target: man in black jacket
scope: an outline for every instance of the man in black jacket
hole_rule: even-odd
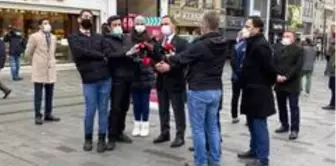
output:
[[[304,61],[304,53],[303,49],[295,44],[295,32],[285,32],[283,35],[282,44],[284,47],[280,53],[276,55],[275,61],[278,74],[277,83],[275,87],[279,112],[279,118],[282,126],[275,131],[277,133],[287,133],[289,129],[288,119],[287,100],[289,100],[290,109],[291,115],[291,126],[290,128],[291,132],[289,138],[291,140],[296,139],[298,136],[300,119],[299,98],[300,93],[301,89],[301,75],[300,75]]]
[[[172,69],[171,71],[164,73],[158,73],[156,85],[157,90],[158,94],[159,106],[159,111],[161,127],[161,132],[159,136],[153,140],[154,143],[162,143],[170,140],[170,115],[169,106],[171,101],[175,117],[176,131],[176,136],[174,140],[171,145],[172,148],[179,147],[184,145],[185,129],[186,128],[185,111],[184,105],[185,101],[186,85],[184,76],[185,72],[182,66],[181,67]],[[168,16],[162,18],[162,23],[161,29],[164,36],[163,41],[159,42],[156,50],[154,61],[159,62],[165,59],[170,54],[165,54],[164,47],[167,48],[166,46],[171,45],[174,47],[174,52],[179,53],[185,50],[187,46],[188,42],[175,34],[175,20]]]
[[[246,40],[247,43],[245,56],[241,68],[242,97],[241,104],[241,113],[246,115],[249,131],[251,136],[250,143],[250,150],[244,153],[238,154],[238,158],[252,158],[257,159],[252,162],[247,164],[247,166],[269,166],[269,134],[267,124],[267,117],[273,115],[275,112],[275,106],[272,88],[276,80],[276,70],[273,62],[271,46],[265,38],[263,34],[263,22],[260,17],[252,16],[247,19],[243,32],[246,31],[248,37]]]
[[[132,56],[137,50],[135,50],[135,45],[133,48],[129,36],[123,35],[123,31],[121,25],[121,17],[116,15],[109,17],[107,23],[110,30],[110,34],[107,34],[104,38],[103,47],[104,53],[108,56],[109,62],[109,66],[113,80],[112,81],[111,99],[109,119],[109,128],[108,143],[107,150],[114,150],[115,148],[116,142],[132,143],[132,140],[128,136],[124,134],[126,116],[129,108],[130,102],[130,97],[132,81],[135,76],[135,71],[137,66]]]
[[[1,39],[0,41],[0,70],[4,68],[6,60],[6,56],[5,45],[3,41]],[[9,95],[11,92],[11,90],[1,81],[1,77],[0,80],[0,89],[4,94],[3,100],[4,99],[6,99]]]
[[[4,42],[8,42],[9,44],[10,65],[11,69],[12,78],[14,81],[18,81],[22,80],[22,78],[20,76],[19,78],[20,60],[21,55],[24,51],[26,46],[26,40],[23,38],[22,33],[21,31],[11,26],[9,26],[9,32],[5,35],[4,40]]]
[[[168,64],[163,62],[159,64],[158,70],[162,72],[173,70],[182,66],[186,66],[188,67],[186,79],[187,79],[189,89],[188,92],[188,102],[189,116],[192,130],[193,142],[195,150],[194,161],[195,165],[208,165],[209,162],[214,166],[221,166],[220,143],[220,135],[218,121],[218,115],[221,97],[222,83],[222,71],[226,57],[224,53],[226,48],[227,42],[218,30],[220,18],[216,12],[209,12],[204,14],[201,25],[200,26],[202,35],[191,44],[187,50],[170,57],[168,57]],[[206,149],[206,137],[208,138],[209,148],[209,153]]]
[[[89,10],[82,10],[78,19],[80,26],[79,32],[71,35],[68,39],[73,58],[82,79],[83,85],[83,91],[85,99],[85,117],[84,121],[85,137],[85,142],[83,148],[86,151],[92,151],[92,137],[94,122],[94,118],[97,110],[98,110],[99,122],[99,128],[97,148],[97,152],[104,152],[106,147],[105,141],[108,124],[108,106],[109,96],[111,89],[111,78],[108,66],[107,57],[104,55],[102,46],[103,36],[97,34],[92,31],[93,21],[93,13]]]

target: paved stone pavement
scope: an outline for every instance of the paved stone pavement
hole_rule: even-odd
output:
[[[146,138],[134,138],[134,143],[130,145],[118,144],[116,151],[99,154],[95,152],[82,152],[83,134],[83,99],[79,77],[76,71],[61,71],[58,77],[58,82],[55,88],[55,97],[54,108],[55,114],[62,118],[62,122],[53,124],[47,123],[41,126],[34,126],[33,121],[32,85],[29,80],[29,75],[24,75],[25,80],[21,82],[11,82],[8,74],[2,73],[2,79],[15,90],[8,100],[0,100],[0,166],[107,166],[177,166],[192,160],[192,154],[186,149],[191,143],[190,131],[188,128],[186,146],[179,149],[169,149],[169,144],[153,145],[152,140],[159,132],[158,110],[151,110],[151,135]],[[335,113],[321,110],[321,106],[328,103],[330,93],[327,88],[327,77],[323,77],[324,63],[318,62],[313,79],[313,85],[311,98],[301,97],[301,127],[300,138],[296,141],[287,141],[288,134],[277,135],[273,131],[278,125],[277,116],[270,117],[269,126],[271,141],[271,166],[331,166],[335,164]],[[226,65],[223,77],[224,83],[224,107],[221,116],[223,142],[222,146],[223,152],[223,165],[230,166],[242,166],[245,162],[236,158],[236,153],[248,148],[249,133],[244,125],[245,121],[243,116],[239,124],[231,124],[230,113],[230,102],[231,90],[229,65]],[[133,114],[129,111],[126,131],[129,135],[131,130]],[[172,126],[174,126],[174,119],[172,118]]]

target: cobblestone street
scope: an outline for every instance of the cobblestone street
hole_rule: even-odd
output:
[[[159,132],[159,119],[157,110],[151,110],[150,120],[151,124],[151,133],[149,137],[143,138],[134,138],[133,144],[117,144],[116,151],[99,154],[94,152],[82,152],[83,134],[83,101],[81,83],[78,73],[74,70],[58,72],[58,81],[55,88],[54,113],[62,119],[60,123],[46,123],[41,126],[35,126],[33,122],[33,89],[29,74],[23,74],[24,80],[20,82],[12,82],[8,73],[1,73],[1,79],[14,90],[8,99],[0,101],[0,166],[178,166],[192,160],[192,154],[187,150],[191,143],[190,131],[189,126],[186,136],[186,146],[178,149],[170,149],[169,144],[155,145],[151,142]],[[327,87],[328,78],[323,75],[325,62],[318,61],[315,68],[313,79],[311,97],[300,97],[301,111],[301,128],[299,139],[295,141],[288,141],[288,134],[279,135],[272,132],[279,126],[277,114],[269,118],[269,128],[271,140],[271,166],[335,166],[335,113],[320,109],[329,102],[330,93]],[[224,91],[223,109],[221,113],[221,120],[223,141],[222,145],[223,153],[222,166],[243,166],[245,162],[236,158],[238,152],[248,150],[249,134],[245,125],[245,118],[241,115],[239,124],[231,124],[230,107],[231,92],[230,75],[231,71],[227,63],[223,73]],[[128,113],[126,133],[130,135],[133,119],[133,113],[131,108]],[[174,120],[172,115],[171,125],[174,130]]]

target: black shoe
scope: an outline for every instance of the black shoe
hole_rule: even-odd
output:
[[[239,121],[239,118],[233,118],[232,120],[232,124],[236,124],[239,123],[240,119]]]
[[[183,146],[185,143],[184,139],[180,138],[175,138],[175,140],[171,143],[170,147],[173,148],[175,148]]]
[[[294,140],[298,138],[298,132],[294,131],[292,131],[289,136],[289,140]]]
[[[92,151],[93,147],[92,142],[92,140],[87,140],[84,142],[83,149],[85,151]]]
[[[170,135],[168,134],[161,134],[156,138],[154,139],[153,143],[156,144],[170,141]]]
[[[274,131],[276,132],[274,133],[287,133],[289,131],[288,128],[286,128],[282,126],[280,127]]]
[[[256,158],[256,155],[255,154],[250,151],[252,150],[249,150],[249,151],[241,153],[240,153],[236,156],[241,159],[252,159]]]
[[[248,166],[270,166],[267,164],[265,164],[259,161],[260,160],[256,160],[251,162],[250,162],[245,165]]]
[[[116,141],[114,141],[110,140],[110,142],[109,140],[106,146],[106,150],[109,151],[113,151],[115,149],[116,145]]]
[[[188,150],[192,152],[195,150],[194,147],[189,147]]]
[[[98,138],[97,147],[97,152],[99,153],[103,153],[106,149],[106,141],[105,143],[106,135],[104,134],[99,134]]]
[[[322,109],[327,110],[335,110],[335,106],[327,105],[329,106],[322,107]]]
[[[133,142],[131,138],[124,134],[122,134],[117,138],[117,142],[128,143],[129,143],[129,144]]]
[[[7,90],[9,91],[5,92],[3,99],[5,99],[9,96],[12,91],[11,90]]]
[[[48,115],[50,116],[45,116],[44,120],[50,122],[59,122],[61,119],[52,115]]]
[[[35,120],[35,124],[38,125],[42,125],[43,123],[43,121],[41,117],[36,117]]]
[[[13,81],[22,81],[24,79],[20,77],[17,78],[13,79]]]

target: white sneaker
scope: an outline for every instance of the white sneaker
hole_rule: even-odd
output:
[[[141,126],[140,136],[145,137],[149,135],[150,129],[149,122],[143,122],[142,121]]]
[[[139,121],[134,121],[134,127],[132,132],[132,136],[139,136],[141,131],[141,122]]]

